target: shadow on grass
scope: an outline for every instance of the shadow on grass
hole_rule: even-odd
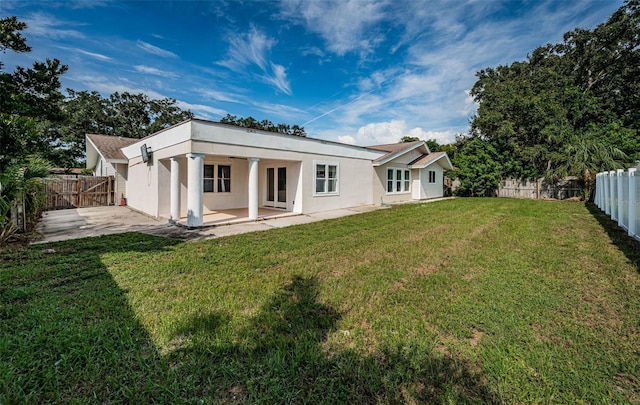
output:
[[[627,232],[617,224],[617,222],[612,220],[606,213],[602,211],[593,203],[587,203],[586,206],[591,214],[599,223],[608,235],[612,243],[618,247],[625,255],[631,264],[635,266],[638,272],[640,272],[640,242],[630,237]]]
[[[165,389],[171,378],[151,340],[130,307],[125,294],[115,282],[101,261],[100,255],[111,252],[133,252],[144,253],[164,250],[177,243],[173,240],[137,234],[122,234],[106,237],[84,239],[48,245],[38,245],[30,247],[10,247],[0,252],[0,390],[0,403],[127,403],[171,402],[175,397]]]
[[[101,255],[114,251],[146,253],[168,249],[178,241],[138,234],[124,234],[35,247],[0,254],[0,262],[7,265],[0,273],[0,403],[87,402],[106,403],[243,403],[490,403],[497,402],[478,371],[472,370],[466,363],[436,352],[432,348],[380,345],[381,349],[371,353],[348,349],[333,351],[326,347],[327,336],[335,331],[342,314],[318,300],[318,279],[296,276],[276,294],[236,333],[229,326],[233,319],[226,313],[201,314],[185,320],[176,330],[172,345],[159,353],[129,304],[125,294],[111,277],[101,260]]]
[[[217,332],[207,328],[204,335],[192,335],[195,344],[168,354],[168,361],[180,368],[179,374],[195,379],[203,397],[212,397],[221,402],[272,403],[413,403],[467,402],[490,403],[495,402],[494,397],[480,380],[480,376],[469,369],[466,364],[448,357],[435,355],[429,348],[385,347],[379,352],[364,355],[353,350],[332,352],[322,347],[328,334],[335,331],[341,315],[330,306],[317,302],[318,281],[314,278],[304,278],[297,276],[265,305],[241,334],[241,343],[232,341],[227,344],[215,345],[207,344],[207,337]],[[226,317],[217,314],[194,320],[194,326],[188,331],[202,331],[201,324],[211,325]],[[214,318],[215,322],[211,323],[205,320]],[[218,371],[212,374],[212,365]]]

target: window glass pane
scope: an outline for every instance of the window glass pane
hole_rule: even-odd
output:
[[[328,192],[336,192],[337,190],[337,179],[330,179],[328,185]]]
[[[394,170],[392,169],[388,169],[387,172],[387,179],[389,180],[393,180],[394,178]]]
[[[396,170],[396,192],[401,192],[402,190],[402,170],[398,170],[400,169]]]
[[[333,165],[329,165],[329,178],[333,179],[337,178],[337,166]]]
[[[404,190],[405,192],[409,192],[410,190],[410,172],[409,170],[405,170],[404,175]]]
[[[319,179],[324,179],[326,176],[326,166],[324,165],[316,165],[316,177]]]
[[[226,179],[218,178],[218,192],[231,192],[230,187],[230,179]]]
[[[204,178],[213,178],[214,176],[214,165],[204,165]]]
[[[228,179],[230,178],[230,166],[224,165],[219,165],[218,168],[218,176],[219,178]]]
[[[387,185],[387,191],[388,193],[392,193],[393,191],[393,180],[388,180]]]
[[[213,192],[214,190],[214,183],[213,179],[204,179],[203,187],[203,191],[206,192]]]
[[[322,179],[317,179],[316,182],[316,191],[317,193],[321,193],[325,192],[325,184],[326,180]]]
[[[274,168],[268,168],[267,171],[267,201],[273,202],[274,200]]]
[[[286,168],[278,168],[278,202],[286,202]]]

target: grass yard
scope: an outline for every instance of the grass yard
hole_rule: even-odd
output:
[[[9,248],[0,253],[0,403],[330,403],[640,403],[640,247],[590,204],[500,199],[458,199],[428,204],[399,206],[391,209],[305,225],[200,242],[181,242],[134,233],[22,248]]]

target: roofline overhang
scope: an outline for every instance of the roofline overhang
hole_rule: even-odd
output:
[[[427,145],[426,147],[426,141],[422,141],[418,143],[417,143],[411,147],[402,150],[397,152],[381,161],[378,162],[374,162],[373,165],[375,167],[381,166],[393,160],[402,155],[418,148],[424,145],[427,149],[428,152],[430,152]]]
[[[433,160],[425,164],[417,165],[409,165],[408,167],[412,169],[421,169],[426,168],[442,159],[443,157],[446,158],[447,163],[448,167],[443,166],[444,169],[449,170],[453,170],[453,166],[447,154],[445,153]]]

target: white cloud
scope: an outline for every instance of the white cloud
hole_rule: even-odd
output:
[[[281,16],[294,21],[302,19],[307,29],[323,37],[329,50],[339,55],[343,55],[349,52],[355,51],[363,55],[369,54],[380,40],[380,33],[374,32],[375,24],[385,18],[385,2],[381,1],[353,0],[314,1],[296,0],[285,0],[281,2]]]
[[[136,71],[140,73],[153,75],[158,76],[173,78],[177,78],[179,76],[178,75],[172,72],[164,71],[156,68],[143,65],[135,65],[134,68]]]
[[[370,123],[354,131],[355,135],[343,134],[335,134],[330,131],[324,133],[320,132],[321,136],[326,139],[334,138],[341,142],[351,144],[356,144],[362,146],[366,146],[397,143],[405,136],[416,137],[422,140],[434,139],[441,144],[452,143],[455,139],[456,132],[451,130],[437,131],[431,131],[418,127],[410,128],[404,120],[390,120],[392,121]]]
[[[275,39],[269,37],[254,26],[252,26],[248,33],[242,34],[234,34],[229,39],[229,47],[227,58],[215,63],[233,71],[241,73],[248,73],[251,66],[256,65],[262,73],[255,76],[265,83],[273,86],[285,94],[292,95],[292,93],[286,73],[286,68],[281,65],[268,61],[267,56],[271,49],[277,42]]]
[[[246,100],[242,100],[237,94],[233,94],[225,92],[213,90],[199,90],[199,93],[206,98],[215,100],[223,102],[242,103],[246,103]]]
[[[338,136],[338,142],[344,143],[347,144],[355,145],[356,142],[354,137],[349,135],[340,135],[342,136]]]
[[[273,39],[268,37],[263,33],[259,31],[253,26],[247,34],[234,34],[229,39],[229,43],[228,58],[222,61],[216,63],[235,71],[243,71],[247,65],[254,64],[258,66],[262,71],[266,71],[267,65],[266,53],[270,51],[272,47],[277,42]]]
[[[264,76],[264,80],[278,88],[279,90],[288,95],[292,95],[289,82],[286,75],[286,70],[283,66],[271,63],[271,67],[273,74],[272,76],[266,75]]]
[[[139,40],[138,39],[137,44],[139,48],[144,50],[149,53],[159,56],[167,58],[179,58],[176,54],[172,52],[158,47],[143,41]]]
[[[176,105],[181,108],[187,110],[187,109],[194,113],[195,117],[214,120],[227,114],[227,111],[213,107],[205,105],[199,104],[192,104],[181,100],[177,100]]]
[[[37,12],[29,15],[24,21],[27,25],[26,33],[28,37],[29,35],[45,37],[52,39],[79,38],[84,38],[84,34],[76,30],[59,28],[61,26],[67,27],[74,24],[69,22],[60,20],[48,14]]]

